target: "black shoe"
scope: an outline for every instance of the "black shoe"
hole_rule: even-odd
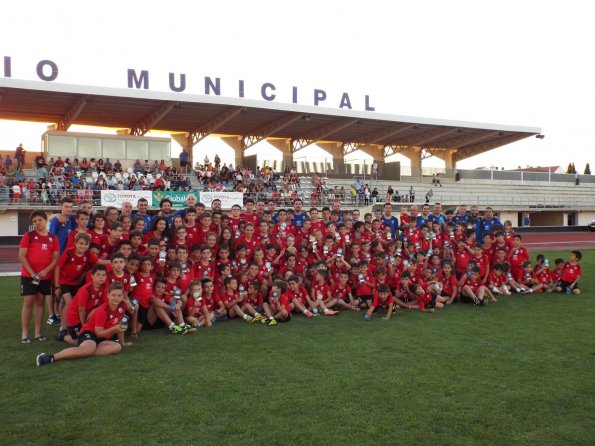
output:
[[[67,334],[67,330],[60,330],[58,334],[56,335],[55,340],[60,342],[64,342],[64,339]]]

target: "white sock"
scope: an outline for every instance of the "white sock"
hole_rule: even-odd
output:
[[[168,328],[171,329],[175,326],[175,324],[173,321],[169,326]]]

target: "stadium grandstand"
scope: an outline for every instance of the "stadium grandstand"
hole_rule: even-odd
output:
[[[461,204],[493,207],[502,220],[508,219],[520,227],[528,215],[533,226],[584,226],[595,217],[595,181],[590,175],[569,175],[548,171],[456,170],[457,161],[530,137],[542,137],[540,128],[488,124],[386,115],[373,112],[361,112],[207,96],[199,96],[35,82],[0,78],[0,119],[53,123],[42,137],[42,152],[27,152],[22,160],[17,161],[14,150],[1,152],[0,198],[3,208],[0,220],[7,236],[21,235],[28,230],[30,209],[54,209],[62,197],[69,196],[76,201],[88,200],[101,207],[104,191],[117,190],[169,192],[235,192],[256,200],[272,200],[279,206],[289,205],[298,196],[308,206],[371,207],[389,200],[396,206],[440,202],[447,209]],[[192,160],[193,148],[211,135],[217,136],[235,150],[235,165],[222,164],[214,152],[211,160]],[[246,156],[244,151],[265,140],[282,152],[283,161],[269,160],[263,155]],[[298,152],[314,143],[332,155],[332,159],[321,162],[295,157]],[[73,124],[115,129],[112,135],[70,132]],[[431,171],[422,168],[423,160],[431,155],[444,160],[445,168]],[[359,150],[373,158],[367,164],[347,162],[345,157]],[[386,161],[396,153],[411,159],[411,167]],[[182,158],[171,156],[171,140],[178,142],[183,149]],[[170,138],[147,137],[149,131],[169,132]]]

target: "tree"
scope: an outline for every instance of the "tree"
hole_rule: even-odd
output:
[[[570,173],[575,174],[577,173],[575,166],[574,162],[573,164],[572,162],[572,172]]]
[[[571,174],[572,172],[572,163],[569,163],[566,171],[567,174]]]
[[[587,162],[584,172],[585,175],[590,175],[591,173],[589,162],[588,164]]]

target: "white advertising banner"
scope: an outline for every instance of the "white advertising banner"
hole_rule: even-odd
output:
[[[243,207],[243,193],[239,192],[202,192],[202,190],[199,194],[199,201],[204,204],[207,208],[211,208],[211,204],[213,200],[217,199],[221,200],[222,209],[230,209],[234,205],[238,205]]]
[[[101,190],[101,206],[113,206],[119,208],[121,208],[123,202],[130,202],[135,208],[139,199],[143,198],[147,200],[150,206],[152,202],[152,191],[141,191],[121,190],[123,191],[115,190]]]

